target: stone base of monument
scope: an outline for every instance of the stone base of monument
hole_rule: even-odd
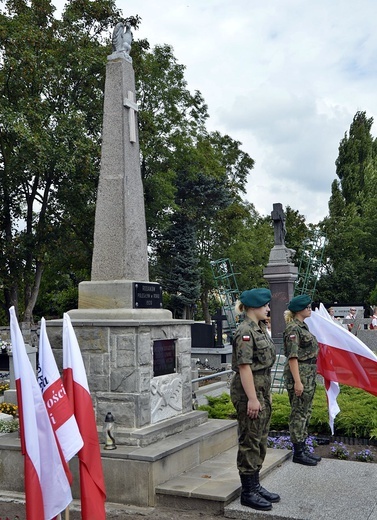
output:
[[[237,421],[208,419],[205,412],[194,411],[189,413],[192,427],[180,433],[173,433],[182,426],[178,424],[184,417],[165,420],[159,427],[165,431],[165,438],[159,439],[159,428],[143,433],[141,429],[139,434],[154,437],[155,442],[149,443],[146,447],[138,446],[119,446],[113,451],[104,450],[99,433],[99,439],[108,502],[141,507],[155,506],[157,501],[156,488],[166,482],[237,445]],[[0,435],[0,459],[2,463],[2,470],[0,474],[0,489],[4,492],[24,492],[23,459],[21,453],[20,440],[17,433]],[[73,476],[72,494],[75,499],[80,497],[78,460],[75,456],[69,463]],[[236,467],[235,455],[231,465]]]
[[[84,362],[97,422],[98,440],[100,445],[108,502],[144,507],[156,505],[156,488],[166,482],[237,445],[237,422],[230,420],[208,420],[207,412],[192,410],[191,355],[191,322],[187,320],[161,320],[143,319],[143,313],[139,311],[138,320],[110,319],[87,319],[77,320],[72,317],[72,322]],[[0,435],[0,458],[2,465],[0,476],[0,488],[6,492],[24,492],[23,461],[18,433]],[[62,370],[62,320],[46,321],[48,337],[58,366]],[[115,419],[114,433],[116,449],[106,451],[103,430],[105,418],[110,411]],[[69,464],[74,478],[73,495],[77,500],[80,496],[78,459],[74,458]]]
[[[80,347],[97,420],[97,426],[102,427],[106,414],[110,411],[115,419],[117,429],[120,433],[119,444],[139,445],[140,437],[136,430],[160,423],[164,420],[188,414],[192,409],[191,358],[191,322],[187,320],[158,320],[142,319],[142,313],[139,313],[139,320],[111,320],[99,319],[75,320],[72,316],[72,323]],[[62,368],[62,320],[53,320],[46,323],[50,342],[58,367]]]
[[[69,311],[70,319],[79,320],[95,319],[112,320],[120,319],[125,320],[163,320],[172,319],[172,313],[168,310],[162,308],[162,290],[160,284],[152,282],[134,281],[122,279],[113,281],[87,281],[79,283],[79,294],[78,309]]]

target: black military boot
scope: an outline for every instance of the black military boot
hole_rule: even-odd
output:
[[[317,463],[321,461],[321,457],[310,451],[309,447],[304,440],[304,452],[306,456],[316,461]]]
[[[258,493],[257,488],[256,476],[255,475],[240,475],[241,482],[242,486],[241,495],[241,505],[242,505],[258,510],[262,510],[267,511],[272,509],[272,504]]]
[[[261,485],[259,479],[259,472],[256,473],[256,474],[257,490],[260,495],[268,501],[272,503],[276,503],[280,501],[280,496],[276,493],[274,493],[270,492],[263,487]]]
[[[312,466],[316,466],[318,462],[313,459],[308,457],[304,450],[304,448],[305,442],[300,442],[298,443],[293,443],[293,459],[292,459],[294,463],[298,463],[303,465]]]

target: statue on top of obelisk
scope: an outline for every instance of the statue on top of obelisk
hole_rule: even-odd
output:
[[[108,59],[114,59],[115,55],[120,53],[124,54],[123,58],[132,63],[132,59],[130,55],[131,47],[133,39],[133,35],[131,29],[131,25],[127,22],[125,26],[122,22],[118,22],[113,31],[112,40],[112,44],[113,54],[108,57]]]

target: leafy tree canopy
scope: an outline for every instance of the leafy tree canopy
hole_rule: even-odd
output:
[[[328,238],[328,244],[325,251],[326,265],[326,273],[319,282],[319,290],[324,301],[357,302],[361,304],[372,303],[371,294],[377,283],[377,239],[373,224],[377,217],[376,195],[377,165],[377,142],[371,133],[374,118],[367,118],[366,112],[357,112],[353,119],[349,131],[340,142],[339,153],[336,163],[336,172],[339,179],[333,182],[331,197],[329,203],[329,215],[321,224]]]
[[[0,268],[0,278],[4,293],[3,307],[5,313],[12,304],[18,309],[23,321],[31,321],[43,273],[51,267],[52,257],[66,254],[66,244],[74,242],[81,253],[72,257],[72,266],[67,266],[66,258],[62,258],[61,267],[70,270],[77,259],[82,267],[90,265],[95,197],[99,166],[105,60],[108,47],[108,31],[121,17],[113,1],[72,0],[67,6],[60,21],[53,17],[55,9],[49,0],[27,2],[7,0],[0,14],[0,207],[2,256],[6,259]],[[52,256],[51,244],[57,245]]]

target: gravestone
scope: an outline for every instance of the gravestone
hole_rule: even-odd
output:
[[[192,411],[191,380],[191,322],[186,320],[173,320],[171,312],[162,308],[162,290],[160,284],[149,281],[147,241],[138,134],[134,71],[129,53],[132,41],[129,27],[119,22],[113,32],[113,53],[107,57],[100,175],[97,195],[91,280],[80,283],[78,308],[69,312],[82,353],[95,406],[98,428],[108,412],[113,413],[117,426],[117,444],[139,445],[138,442],[149,443],[137,430],[149,427],[166,419],[184,415]],[[55,320],[47,323],[49,337],[57,359],[61,359],[61,320]]]
[[[291,261],[295,251],[286,247],[285,242],[286,229],[285,224],[285,216],[281,203],[274,203],[271,215],[274,225],[274,244],[269,256],[269,261],[263,272],[265,278],[268,282],[272,294],[271,307],[271,333],[278,352],[282,344],[282,335],[285,327],[284,312],[287,308],[288,303],[294,294],[294,284],[298,277],[298,269]]]

